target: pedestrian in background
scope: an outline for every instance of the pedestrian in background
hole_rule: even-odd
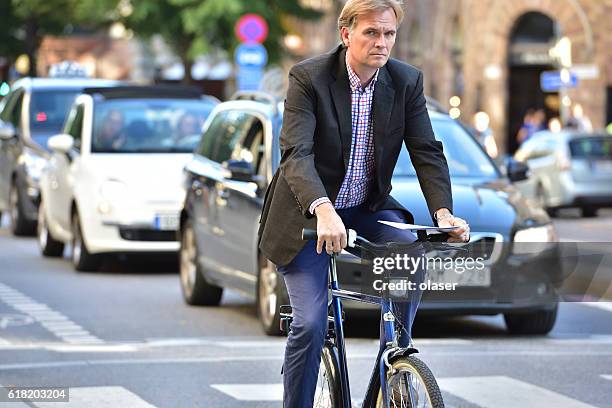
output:
[[[566,127],[580,131],[589,133],[593,131],[593,127],[591,122],[589,118],[585,115],[581,104],[578,103],[573,106],[572,110],[572,114],[567,123]]]
[[[516,138],[519,145],[523,143],[530,138],[533,134],[546,128],[546,115],[543,109],[535,109],[531,108],[527,110],[524,116],[523,123],[517,134]]]

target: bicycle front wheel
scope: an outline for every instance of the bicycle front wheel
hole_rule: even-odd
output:
[[[420,360],[413,356],[409,356],[399,358],[392,362],[393,372],[388,374],[387,379],[387,396],[390,408],[444,408],[444,404],[441,392],[433,374],[427,366]],[[383,390],[379,389],[376,408],[384,408],[383,401]]]
[[[325,344],[322,350],[320,367],[318,376],[316,389],[313,404],[313,408],[338,408],[342,407],[339,367],[334,347],[329,344]]]

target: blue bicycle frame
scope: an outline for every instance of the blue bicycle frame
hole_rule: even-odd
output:
[[[351,403],[348,370],[344,340],[344,334],[342,320],[342,306],[341,299],[346,299],[381,305],[384,324],[384,337],[386,348],[378,362],[380,378],[381,389],[386,391],[387,387],[386,368],[390,367],[388,359],[390,353],[399,349],[395,335],[395,320],[392,311],[392,300],[384,297],[371,295],[340,289],[338,286],[336,267],[336,254],[330,255],[330,282],[335,333],[336,337],[336,345],[339,357],[338,359],[342,398],[344,408],[351,408]],[[388,407],[389,405],[387,393],[383,391],[383,406]],[[402,349],[413,353],[418,351],[413,347],[406,349]]]

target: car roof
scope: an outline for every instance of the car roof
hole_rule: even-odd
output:
[[[218,105],[217,109],[222,110],[236,109],[241,110],[246,110],[257,111],[267,116],[274,116],[278,111],[282,112],[283,104],[282,102],[278,102],[276,106],[277,111],[275,113],[274,105],[265,102],[253,100],[229,100]]]
[[[549,130],[544,130],[537,132],[532,135],[532,138],[550,137],[551,136],[558,139],[564,139],[567,141],[580,138],[586,138],[595,137],[599,138],[604,137],[612,137],[612,135],[608,134],[604,132],[595,132],[597,133],[590,132],[586,132],[574,129],[563,129],[558,132],[553,132]]]
[[[94,94],[99,95],[106,99],[120,99],[143,98],[153,98],[158,99],[162,98],[183,99],[201,99],[202,93],[198,88],[189,86],[179,85],[166,85],[144,86],[129,86],[101,87],[89,87],[84,89],[83,93],[92,95]]]
[[[83,78],[36,78],[26,77],[18,80],[13,84],[13,88],[38,89],[55,89],[59,88],[66,89],[82,89],[85,87],[106,87],[121,84],[121,82],[119,81],[105,79]]]

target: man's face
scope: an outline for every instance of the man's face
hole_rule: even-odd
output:
[[[114,137],[122,130],[124,122],[123,117],[121,113],[117,111],[111,111],[107,116],[105,122],[104,120],[103,127],[102,136],[106,138]]]
[[[389,57],[395,42],[397,22],[393,9],[389,8],[383,11],[374,11],[358,16],[356,24],[350,32],[348,28],[342,27],[342,37],[344,44],[348,46],[347,52],[350,64],[354,69],[365,68],[376,69],[385,65]]]

